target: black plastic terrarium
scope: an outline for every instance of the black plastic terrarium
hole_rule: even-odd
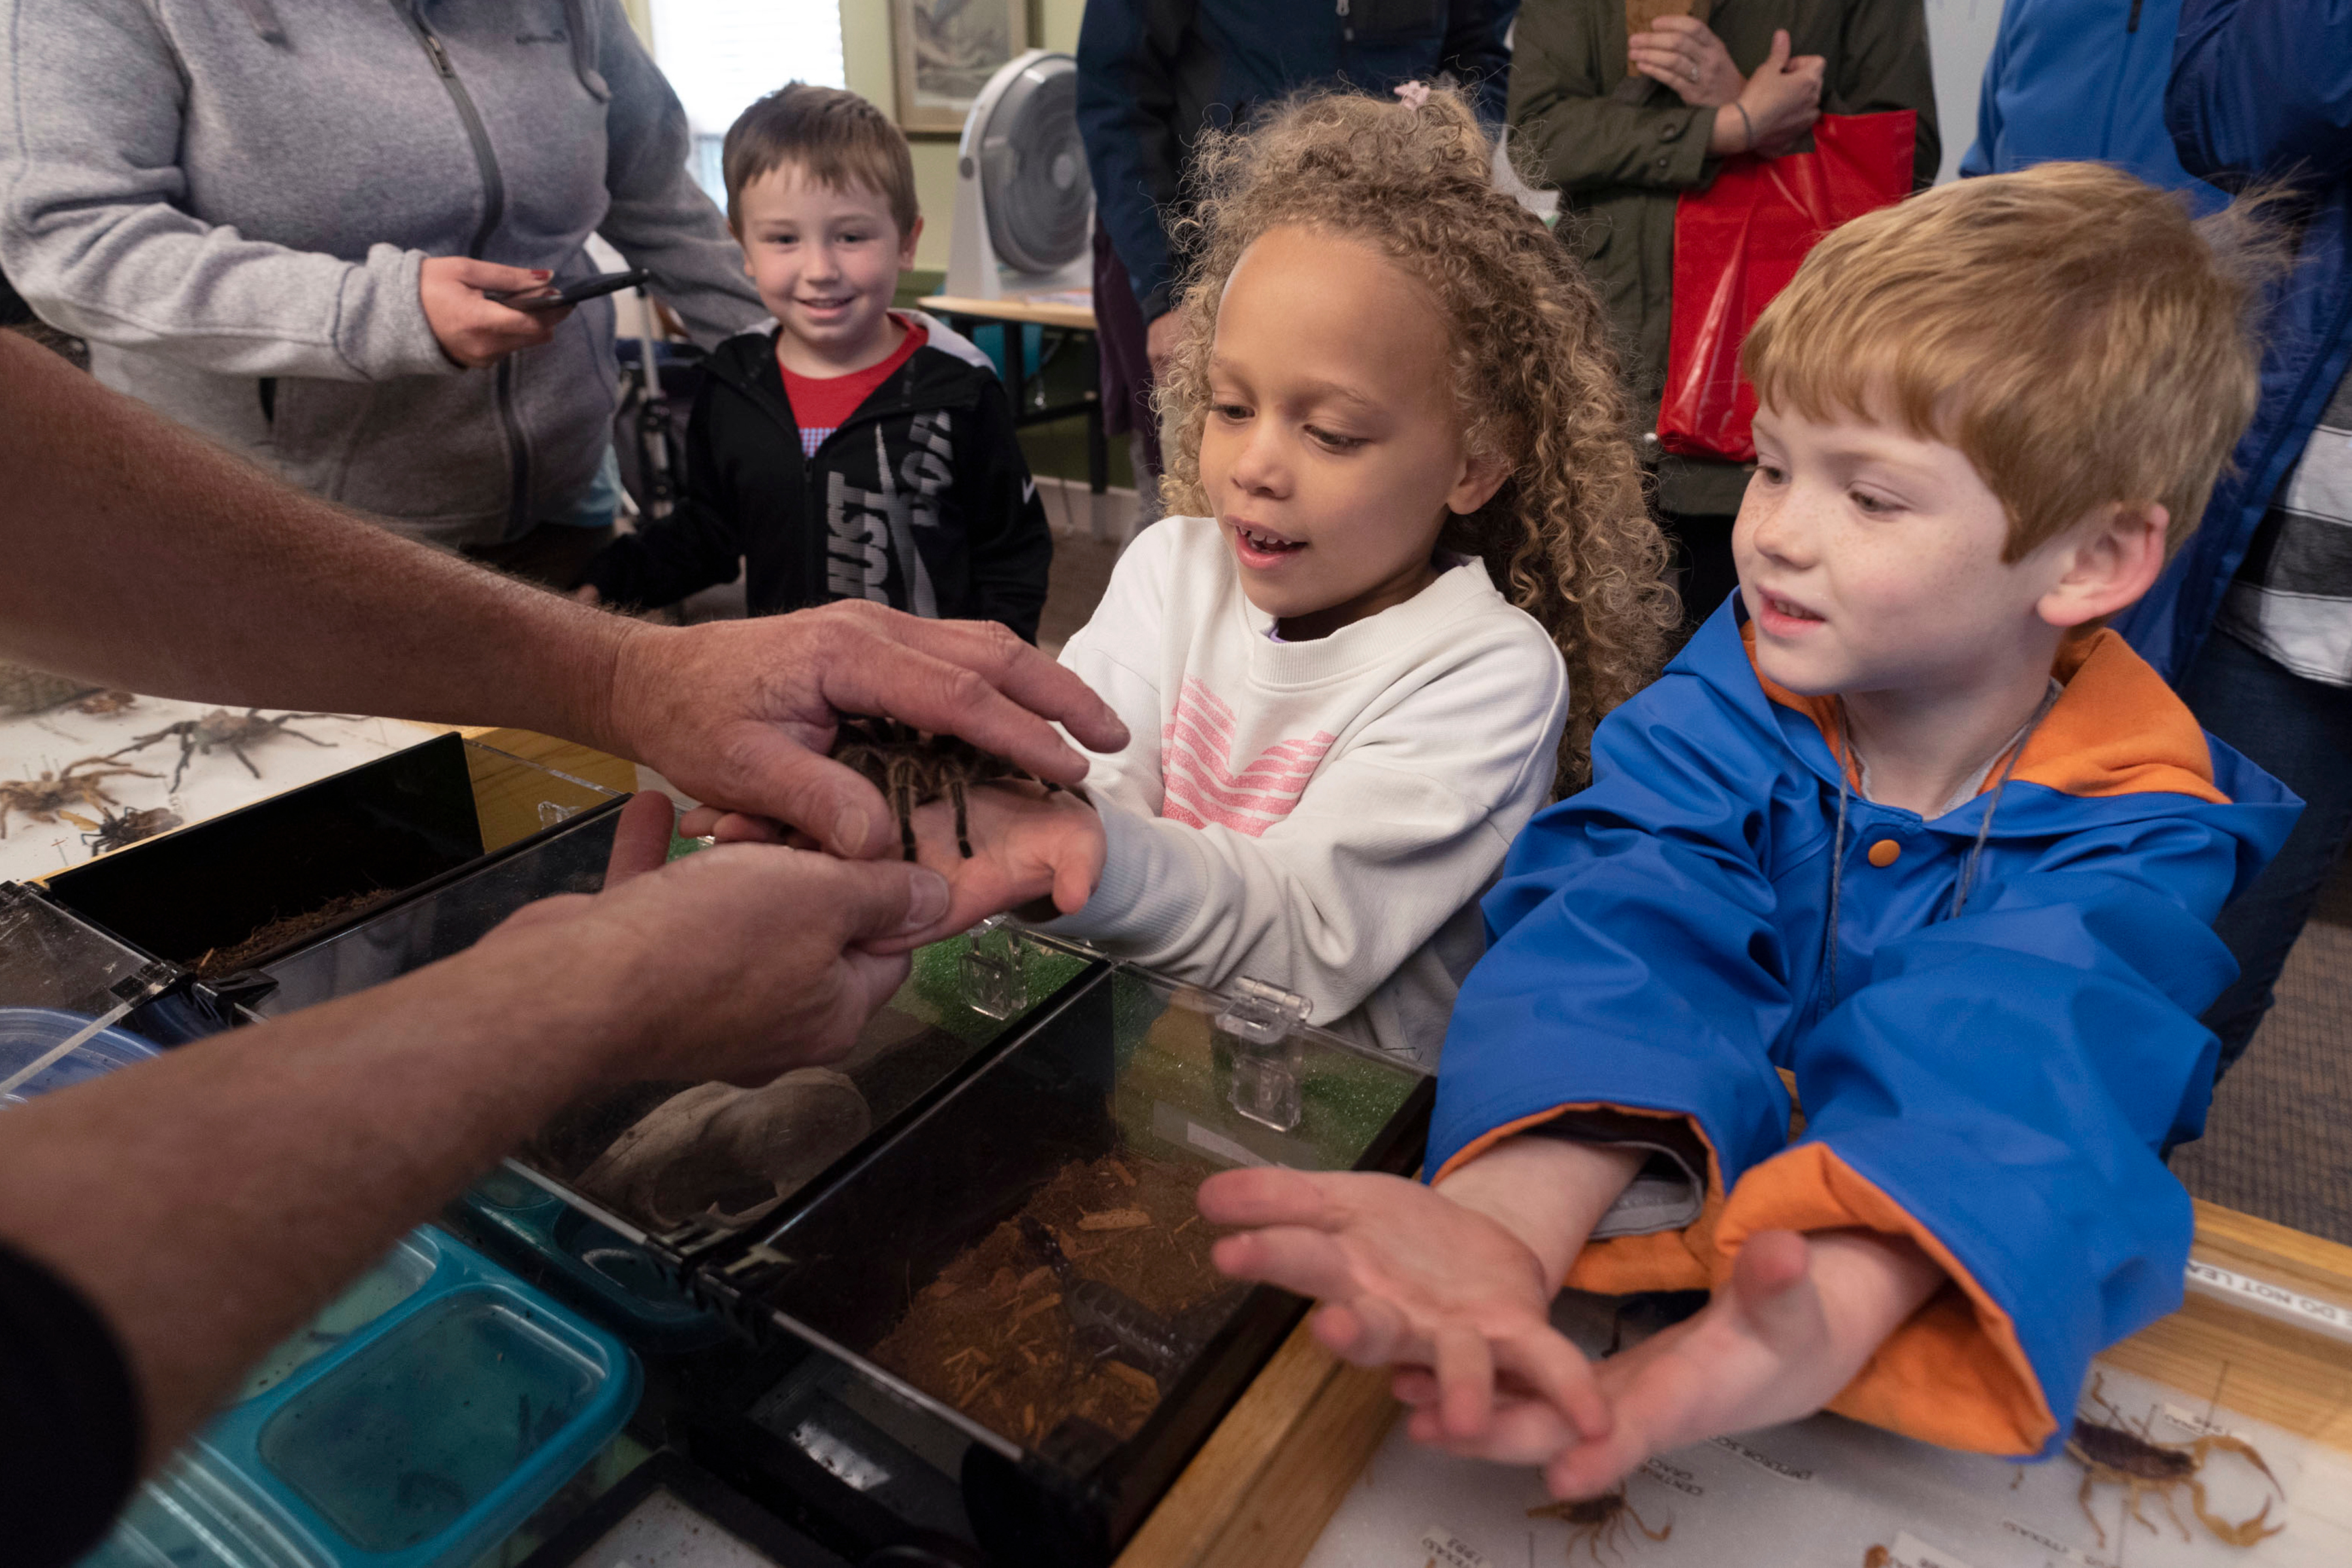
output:
[[[264,1016],[350,994],[465,948],[521,904],[551,894],[600,888],[622,797],[610,790],[451,733],[49,878],[45,891],[52,901],[178,973],[189,1005],[139,1020],[166,1044],[229,1024],[239,1004]]]
[[[795,1333],[958,1439],[947,1448],[902,1440],[898,1447],[959,1484],[973,1534],[996,1561],[1026,1564],[1106,1564],[1304,1310],[1296,1297],[1224,1280],[1208,1258],[1214,1232],[1196,1216],[1192,1194],[1205,1175],[1244,1164],[1410,1172],[1420,1158],[1433,1085],[1417,1068],[1303,1025],[1297,999],[1248,982],[1233,993],[1210,993],[1116,964],[736,1256],[703,1269],[703,1282],[743,1321]],[[772,1431],[807,1430],[771,1418]]]

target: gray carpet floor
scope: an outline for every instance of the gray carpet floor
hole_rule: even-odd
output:
[[[2218,1088],[2205,1139],[2175,1152],[2173,1168],[2192,1194],[2201,1198],[2345,1244],[2352,1244],[2352,859],[2347,859],[2323,897],[2281,976],[2274,1005],[2241,1062]]]

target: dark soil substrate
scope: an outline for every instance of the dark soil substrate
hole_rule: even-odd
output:
[[[1037,1250],[1024,1240],[1015,1215],[946,1266],[870,1353],[872,1360],[997,1432],[1034,1447],[1068,1416],[1081,1416],[1123,1442],[1139,1429],[1165,1393],[1151,1376],[1115,1359],[1097,1359],[1082,1344],[1061,1299],[1062,1284]],[[1206,1170],[1122,1152],[1061,1169],[1020,1211],[1051,1229],[1080,1276],[1109,1283],[1162,1318],[1173,1319],[1233,1286],[1211,1264],[1209,1253],[1219,1232],[1197,1216],[1193,1196]]]
[[[269,957],[303,937],[372,909],[397,896],[394,890],[375,889],[338,896],[306,912],[271,920],[232,946],[212,948],[192,964],[199,975],[208,979],[226,977],[251,966],[256,961]]]

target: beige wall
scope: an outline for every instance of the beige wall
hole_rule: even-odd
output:
[[[841,0],[845,84],[853,90],[887,108],[893,101],[893,59],[888,8],[883,0]],[[927,135],[914,138],[912,147],[919,205],[926,217],[926,228],[916,253],[918,268],[944,271],[949,252],[949,227],[952,214],[956,140],[950,136]],[[1036,46],[1067,52],[1075,49],[1085,0],[1029,0],[1031,36]],[[634,26],[651,47],[648,0],[621,0]]]
[[[845,68],[847,87],[887,109],[893,102],[893,59],[888,9],[882,0],[845,0],[842,6]],[[915,259],[918,268],[943,271],[947,265],[954,195],[955,137],[924,134],[911,140],[919,205],[927,221]],[[1085,0],[1030,0],[1031,39],[1034,46],[1066,52],[1075,50]]]

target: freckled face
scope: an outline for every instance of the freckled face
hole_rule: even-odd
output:
[[[1438,308],[1412,276],[1359,241],[1296,226],[1269,230],[1244,251],[1222,296],[1209,379],[1212,405],[1201,440],[1201,476],[1251,603],[1279,620],[1286,637],[1318,637],[1409,598],[1434,578],[1432,556],[1447,510],[1474,511],[1500,483],[1500,473],[1468,459],[1458,437],[1447,332]]]
[[[2037,625],[2036,606],[2063,571],[2057,540],[2011,563],[2000,560],[2010,529],[2005,510],[1960,450],[1893,426],[1850,416],[1828,423],[1767,407],[1754,418],[1758,461],[1734,529],[1733,544],[1745,604],[1756,630],[1758,666],[1768,678],[1799,693],[1950,689],[1991,674],[1987,649],[2014,650]]]

